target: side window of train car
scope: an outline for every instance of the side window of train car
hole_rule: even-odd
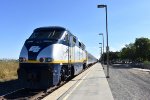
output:
[[[83,45],[83,50],[85,50],[85,45]]]
[[[76,45],[76,39],[77,38],[73,37],[73,41]]]
[[[85,50],[85,47],[83,43],[81,47],[82,47],[82,50]]]
[[[81,48],[81,43],[79,41],[79,48]]]

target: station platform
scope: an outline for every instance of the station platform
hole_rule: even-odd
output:
[[[80,74],[70,81],[63,86],[58,89],[43,99],[44,100],[114,100],[108,83],[101,64],[100,63],[96,63],[96,64],[92,66],[88,69],[82,73]]]

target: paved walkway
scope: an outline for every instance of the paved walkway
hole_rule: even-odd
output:
[[[109,86],[105,75],[102,67],[100,63],[97,63],[81,74],[76,77],[66,84],[60,88],[56,91],[55,91],[51,94],[42,100],[114,100]]]

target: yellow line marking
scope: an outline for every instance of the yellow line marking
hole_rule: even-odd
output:
[[[25,62],[19,62],[22,63],[68,63],[68,60],[55,60],[51,62],[41,62],[37,60],[28,60]],[[71,60],[70,63],[80,63],[86,61],[86,59],[81,59],[83,60]]]
[[[67,100],[68,98],[74,91],[82,82],[87,76],[91,71],[93,68],[92,69],[88,71],[84,77],[82,78],[81,79],[74,87],[63,99],[63,100]]]

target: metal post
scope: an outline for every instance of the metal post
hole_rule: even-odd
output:
[[[101,59],[102,57],[102,43],[98,43],[101,44],[101,47],[98,48],[101,48],[100,57]]]
[[[102,56],[102,47],[100,47],[101,49],[101,58]]]
[[[107,58],[107,74],[106,78],[109,78],[109,52],[108,39],[108,28],[107,15],[107,5],[99,5],[96,7],[101,8],[105,8],[106,16],[106,30],[107,44],[106,48]]]
[[[102,55],[102,51],[100,52],[100,59]],[[98,43],[101,44],[101,47],[98,48],[102,48],[102,43]],[[101,49],[102,50],[102,49]]]
[[[104,67],[104,34],[103,36],[103,69]]]
[[[106,16],[106,29],[107,41],[107,45],[106,49],[107,53],[107,74],[106,78],[109,78],[109,52],[108,39],[108,28],[107,15],[107,5],[105,6]]]
[[[102,57],[103,61],[103,69],[104,67],[104,35],[105,34],[101,33],[98,35],[102,35],[103,41],[103,57],[102,55],[103,59]]]

